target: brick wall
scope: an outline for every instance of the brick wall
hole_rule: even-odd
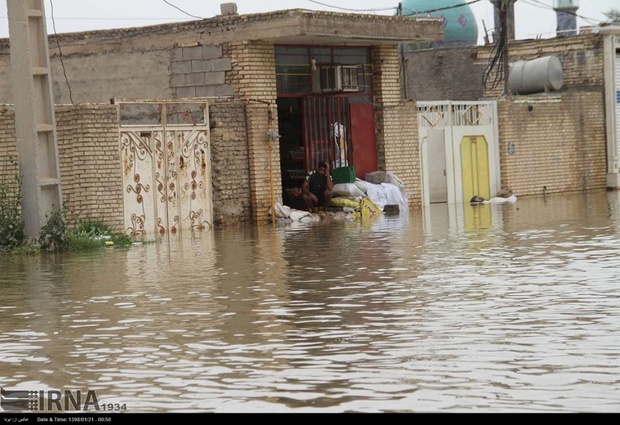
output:
[[[231,45],[232,70],[230,74],[230,81],[235,90],[235,95],[247,101],[247,139],[249,154],[249,178],[251,190],[252,214],[254,222],[265,222],[269,220],[268,212],[271,207],[272,187],[275,202],[282,202],[281,189],[281,179],[279,143],[275,140],[271,145],[271,159],[268,139],[267,135],[270,130],[277,131],[277,122],[275,66],[274,44],[259,42],[244,42]],[[272,164],[272,173],[270,173],[270,164]]]
[[[18,154],[15,139],[15,113],[12,106],[0,105],[0,183],[5,191],[17,189],[18,163],[17,164]]]
[[[245,102],[222,102],[209,105],[209,111],[211,146],[214,220],[217,225],[230,225],[249,221],[251,217],[251,199],[249,182],[249,155],[247,143],[247,134],[245,114]]]
[[[602,35],[587,34],[583,35],[540,40],[512,41],[509,46],[509,61],[525,60],[554,55],[561,61],[563,74],[563,88],[557,92],[542,93],[525,96],[502,96],[504,85],[502,81],[494,88],[483,93],[485,98],[499,98],[499,132],[501,175],[501,186],[511,187],[518,196],[539,195],[543,193],[555,193],[602,189],[606,187],[606,145],[604,99],[604,85]],[[465,54],[465,50],[436,49],[431,51],[409,52],[405,55],[409,62],[408,78],[415,74],[414,88],[444,84],[441,93],[451,93],[455,99],[467,93],[466,88],[462,87],[462,73],[478,73],[481,65],[486,65],[492,53],[492,47],[480,46],[474,48],[475,54]],[[442,63],[455,64],[455,58],[462,60],[461,71],[455,67],[452,72],[452,80],[439,76],[434,72],[423,73],[417,70],[413,75],[411,69],[417,65],[423,69]],[[515,153],[511,156],[507,150],[510,143],[514,143]],[[415,98],[415,90],[409,90],[408,98]],[[424,93],[436,92],[428,88]],[[438,98],[427,100],[444,100]]]
[[[63,201],[68,209],[70,225],[85,220],[101,221],[109,225],[119,232],[124,231],[122,179],[119,152],[119,135],[116,106],[107,104],[101,105],[80,105],[56,106],[56,115],[57,133]]]
[[[384,135],[384,141],[383,145],[385,149],[383,153],[384,163],[379,168],[388,171],[392,171],[404,182],[410,208],[422,206],[422,198],[421,163],[417,125],[417,109],[413,101],[408,101],[401,104],[385,108],[380,115],[381,128]]]
[[[379,170],[390,171],[394,173],[404,182],[410,207],[421,205],[421,169],[419,151],[419,142],[417,126],[417,110],[414,102],[401,100],[400,72],[400,60],[397,46],[376,46],[372,52],[375,77],[374,82],[375,104],[383,106],[376,111],[377,156]]]
[[[68,224],[71,225],[88,220],[104,222],[118,232],[123,232],[123,197],[118,142],[118,130],[116,105],[97,105],[57,106],[55,110],[63,201],[68,210]],[[14,122],[14,111],[12,106],[0,106],[0,165],[9,157],[18,159],[16,146]]]
[[[118,143],[119,134],[116,106],[107,104],[103,105],[56,106],[56,117],[63,199],[68,209],[70,226],[85,220],[101,221],[111,226],[118,232],[124,232],[122,179]],[[237,224],[251,219],[251,198],[248,184],[249,166],[245,112],[246,102],[223,102],[210,104],[211,152],[212,163],[214,220],[217,225]],[[0,106],[0,183],[3,178],[15,178],[17,165],[8,159],[17,161],[18,155],[16,147],[14,123],[14,111],[12,106]]]
[[[602,93],[590,92],[570,92],[544,98],[519,96],[500,99],[498,103],[499,115],[501,175],[502,185],[512,188],[518,196],[539,195],[546,193],[571,192],[600,189],[606,188],[606,151],[604,105]],[[514,144],[514,154],[509,154],[509,143]]]

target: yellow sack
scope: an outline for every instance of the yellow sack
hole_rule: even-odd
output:
[[[346,197],[335,197],[331,199],[330,204],[331,206],[342,207],[351,207],[355,209],[359,208],[360,206],[360,202],[350,199]]]
[[[364,198],[360,203],[360,207],[361,211],[362,219],[368,219],[375,218],[382,214],[382,210],[373,202],[368,198]]]

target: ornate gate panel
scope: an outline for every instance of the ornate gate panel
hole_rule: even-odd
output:
[[[139,132],[127,132],[121,131],[121,138],[120,143],[123,181],[125,229],[126,233],[133,237],[146,236],[146,229],[154,229],[156,217],[153,209],[155,192],[152,176],[155,163],[155,156],[153,150],[153,145],[151,137],[142,137]]]
[[[175,149],[174,173],[177,186],[174,195],[174,210],[179,216],[181,228],[203,229],[211,225],[212,216],[210,158],[209,142],[206,131],[186,131],[168,132],[169,144],[173,145]],[[175,183],[170,181],[170,185]]]
[[[119,118],[121,123],[120,140],[120,152],[123,169],[125,232],[134,237],[151,238],[157,235],[175,234],[186,229],[202,230],[212,225],[213,208],[212,203],[210,146],[208,119],[208,107],[206,102],[119,102]]]

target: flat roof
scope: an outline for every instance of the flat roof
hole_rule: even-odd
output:
[[[90,44],[100,44],[136,43],[143,47],[147,43],[154,48],[170,45],[171,37],[175,43],[193,43],[198,42],[208,45],[246,41],[267,41],[276,44],[320,44],[353,45],[409,44],[442,40],[444,35],[441,18],[426,18],[318,11],[302,9],[290,9],[263,13],[219,15],[212,18],[147,26],[56,34],[64,48],[74,46],[79,50],[79,45]],[[7,47],[9,39],[0,40],[0,48]],[[55,44],[50,43],[50,50],[54,50]],[[52,39],[57,36],[48,34]]]

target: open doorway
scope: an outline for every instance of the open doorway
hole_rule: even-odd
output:
[[[278,126],[280,137],[280,157],[282,185],[282,197],[284,205],[297,209],[302,209],[303,205],[303,201],[300,197],[296,189],[300,189],[306,174],[304,141],[301,102],[301,98],[297,97],[281,97],[277,99],[278,119]]]
[[[304,208],[299,191],[309,170],[315,169],[320,161],[326,161],[332,170],[342,167],[350,167],[354,169],[357,178],[363,179],[367,172],[377,171],[377,157],[373,105],[350,96],[328,95],[309,95],[297,97],[281,97],[277,100],[280,141],[280,156],[283,204],[296,209]]]

